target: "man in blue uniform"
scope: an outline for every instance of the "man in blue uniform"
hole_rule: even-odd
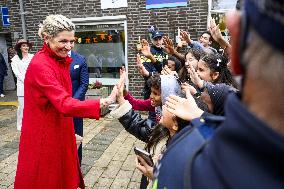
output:
[[[0,97],[5,97],[5,96],[3,93],[4,77],[7,75],[7,66],[4,58],[2,54],[0,52]]]
[[[244,0],[242,12],[234,11],[227,15],[227,25],[230,30],[232,41],[232,67],[235,73],[243,75],[242,91],[240,95],[230,95],[227,100],[225,108],[226,120],[221,124],[212,138],[206,142],[196,128],[184,130],[173,138],[162,158],[155,170],[155,179],[153,188],[163,188],[171,189],[176,188],[209,189],[265,189],[269,188],[277,189],[284,188],[284,128],[283,124],[284,120],[284,77],[282,76],[284,68],[284,34],[284,0]],[[182,102],[177,102],[172,111],[179,117],[189,116],[182,111]],[[268,86],[276,86],[271,88]]]

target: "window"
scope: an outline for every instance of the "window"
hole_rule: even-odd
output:
[[[116,84],[119,78],[119,68],[124,65],[127,70],[127,66],[126,37],[126,21],[104,21],[104,17],[99,18],[95,18],[97,21],[82,20],[78,23],[74,22],[76,26],[75,35],[75,45],[74,50],[85,57],[88,65],[88,67],[90,82],[91,83],[95,82],[96,80],[100,81],[104,85],[112,85]]]
[[[216,24],[219,24],[219,27],[223,36],[228,40],[229,40],[229,32],[226,26],[225,19],[225,13],[230,10],[233,9],[235,9],[237,1],[238,0],[209,0],[209,16],[215,19]],[[208,25],[209,23],[209,18],[208,20]]]
[[[230,9],[234,9],[236,5],[237,1],[238,0],[212,0],[212,10],[223,10],[225,11]]]

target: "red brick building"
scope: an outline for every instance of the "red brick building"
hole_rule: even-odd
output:
[[[75,0],[71,1],[63,0],[0,0],[0,5],[9,7],[10,23],[10,27],[0,27],[0,37],[6,41],[6,46],[10,46],[16,42],[18,38],[22,38],[26,35],[29,40],[34,43],[33,52],[37,51],[42,45],[42,41],[37,34],[39,24],[47,15],[54,14],[62,14],[72,19],[76,25],[76,41],[75,50],[86,56],[88,62],[91,82],[98,80],[102,81],[103,85],[110,85],[115,84],[118,76],[118,67],[124,64],[129,72],[129,90],[136,96],[140,96],[143,83],[142,77],[138,73],[136,67],[136,45],[139,38],[150,38],[147,31],[150,26],[154,25],[160,30],[174,39],[179,29],[186,30],[190,33],[192,38],[196,39],[201,33],[207,29],[207,18],[211,11],[211,7],[222,4],[222,2],[233,4],[234,1],[222,0],[220,2],[217,0],[187,0],[186,6],[163,8],[158,8],[146,9],[146,2],[150,2],[143,0],[136,0],[120,1],[127,4],[120,4],[121,8],[105,8],[107,0]],[[21,10],[21,2],[23,6]]]

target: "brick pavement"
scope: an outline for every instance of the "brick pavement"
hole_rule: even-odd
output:
[[[141,174],[135,167],[135,156],[133,152],[133,147],[136,146],[143,147],[144,143],[140,141],[125,131],[118,121],[110,117],[106,116],[98,121],[89,119],[84,120],[83,158],[82,165],[82,170],[86,186],[87,189],[96,188],[96,189],[109,188],[118,189],[122,188],[129,189],[139,188]],[[0,131],[1,135],[0,142],[0,189],[8,189],[13,188],[13,184],[14,180],[17,162],[19,138],[20,133],[16,129],[16,107],[6,107],[4,108],[0,108]]]

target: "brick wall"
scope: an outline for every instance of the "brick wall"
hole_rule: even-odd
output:
[[[183,30],[188,30],[194,40],[199,34],[206,29],[208,6],[208,0],[190,0],[187,7],[169,8],[146,10],[145,0],[128,0],[128,8],[110,9],[100,10],[100,0],[44,0],[23,0],[26,13],[25,17],[26,19],[27,33],[28,39],[34,43],[34,52],[43,45],[37,34],[38,25],[48,14],[61,14],[71,18],[112,16],[123,15],[127,15],[128,43],[128,58],[129,66],[130,90],[135,96],[140,97],[143,84],[142,78],[138,73],[135,66],[136,44],[138,37],[148,36],[147,30],[150,25],[156,25],[158,29],[173,38],[178,27]],[[19,0],[7,0],[7,3],[10,9],[11,19],[11,32],[19,32],[21,38],[21,21],[19,11]]]

